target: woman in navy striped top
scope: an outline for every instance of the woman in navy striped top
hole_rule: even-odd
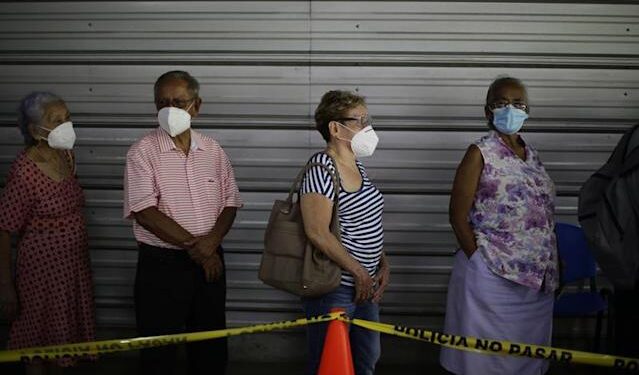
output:
[[[334,186],[330,171],[318,166],[312,167],[305,175],[301,189],[301,207],[306,234],[316,247],[322,251],[342,268],[341,286],[335,290],[318,298],[303,299],[307,317],[325,314],[335,307],[344,308],[349,317],[379,321],[378,304],[388,283],[389,269],[383,249],[384,235],[382,221],[384,198],[378,189],[373,185],[358,158],[372,155],[377,143],[377,136],[372,128],[364,98],[346,91],[330,91],[324,95],[315,113],[316,127],[327,142],[327,149],[314,155],[308,163],[321,163],[333,171],[337,169],[341,180],[339,186]],[[356,374],[373,374],[380,352],[379,334],[353,325],[350,331],[350,337]],[[315,374],[319,365],[326,328],[326,324],[315,324],[308,327],[309,350],[308,374]],[[329,231],[335,194],[338,200],[341,242]]]

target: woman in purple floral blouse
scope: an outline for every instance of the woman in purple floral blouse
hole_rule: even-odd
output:
[[[469,147],[457,170],[452,191],[449,211],[451,223],[460,247],[456,255],[449,285],[445,326],[446,333],[543,345],[550,345],[552,328],[553,292],[558,286],[558,273],[556,243],[554,232],[554,185],[542,164],[535,149],[518,134],[529,113],[527,91],[522,82],[512,77],[502,77],[491,83],[486,99],[485,114],[490,132]],[[534,375],[546,373],[548,366],[545,360],[487,355],[443,348],[441,355],[441,365],[454,374],[501,374]]]

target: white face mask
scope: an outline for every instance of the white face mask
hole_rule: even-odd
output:
[[[76,135],[74,131],[72,122],[70,120],[59,125],[55,128],[53,130],[42,127],[39,128],[43,129],[50,132],[47,138],[42,137],[42,139],[46,139],[49,146],[55,149],[69,150],[73,149],[74,144],[76,139]]]
[[[356,133],[350,141],[352,150],[354,154],[357,158],[368,157],[372,156],[375,150],[378,143],[379,139],[371,125],[365,127],[359,131],[356,132],[342,124],[338,123],[343,127],[350,131]]]
[[[172,138],[188,130],[191,126],[191,115],[187,112],[191,105],[185,110],[175,107],[163,107],[158,113],[158,120],[160,127],[168,133]]]

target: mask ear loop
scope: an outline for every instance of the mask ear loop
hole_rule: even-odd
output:
[[[48,137],[45,137],[41,135],[38,135],[34,137],[37,142],[38,143],[34,146],[38,147],[42,142],[47,142],[48,144]],[[42,129],[50,133],[52,130],[46,128],[41,126],[38,126],[38,129]]]
[[[350,131],[351,132],[357,134],[358,132],[359,131],[354,131],[349,128],[343,124],[337,121],[333,121],[343,128]],[[346,142],[352,143],[352,139],[348,140],[346,139],[340,138],[336,136],[335,138]]]
[[[186,111],[188,113],[191,108],[192,108],[194,104],[197,99],[194,99],[189,106],[185,109],[183,110]]]

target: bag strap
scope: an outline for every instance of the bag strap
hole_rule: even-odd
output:
[[[338,169],[334,159],[328,154],[326,154],[330,159],[334,167],[334,171],[332,170],[326,165],[322,163],[307,163],[301,170],[298,174],[293,183],[289,191],[286,201],[289,208],[293,202],[293,198],[296,192],[298,192],[301,186],[301,182],[308,170],[314,167],[320,167],[328,171],[331,176],[333,184],[334,190],[334,197],[333,216],[337,215],[339,203],[338,201],[340,182],[340,177]]]

